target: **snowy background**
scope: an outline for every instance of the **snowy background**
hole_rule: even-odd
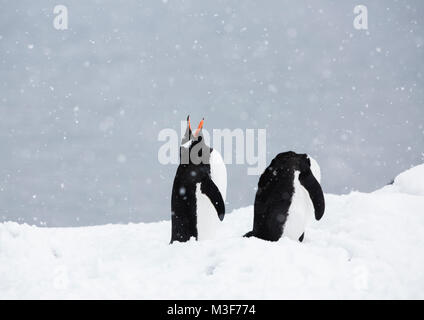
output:
[[[176,165],[162,166],[157,159],[157,152],[162,143],[156,138],[162,128],[179,129],[180,122],[189,112],[195,121],[205,116],[205,128],[267,128],[267,163],[279,152],[290,150],[310,153],[321,165],[324,191],[339,194],[355,190],[366,192],[382,187],[406,168],[424,162],[424,2],[420,0],[340,1],[252,1],[153,1],[30,1],[0,1],[0,221],[16,221],[45,226],[75,226],[162,220],[170,217],[170,194]],[[246,175],[246,165],[228,165],[228,211],[252,204],[258,177]],[[369,31],[358,31],[353,28],[353,7],[358,4],[368,5]],[[53,6],[65,4],[69,11],[69,30],[59,31],[53,28]]]

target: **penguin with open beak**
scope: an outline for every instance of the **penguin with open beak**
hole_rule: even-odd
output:
[[[172,221],[172,228],[171,243],[175,241],[184,242],[190,240],[193,236],[196,240],[213,239],[225,214],[225,205],[227,182],[227,174],[225,164],[219,152],[206,145],[202,130],[204,123],[204,119],[201,120],[196,130],[193,135],[191,127],[190,118],[188,115],[186,132],[181,142],[180,151],[180,163],[177,169],[173,184],[171,201]]]

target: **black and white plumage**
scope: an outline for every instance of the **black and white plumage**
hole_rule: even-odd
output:
[[[205,144],[204,138],[202,133],[203,119],[194,134],[192,133],[189,116],[187,119],[187,128],[180,147],[180,162],[174,180],[172,191],[171,205],[172,215],[172,229],[171,242],[178,241],[182,242],[190,240],[193,236],[196,240],[211,239],[215,236],[219,223],[223,220],[225,213],[225,204],[227,181],[226,167],[220,154],[216,151]]]
[[[247,237],[254,236],[265,240],[276,241],[283,235],[295,240],[303,241],[306,224],[310,217],[315,217],[316,220],[320,220],[324,213],[325,207],[325,201],[322,189],[320,185],[320,170],[316,161],[305,154],[298,154],[292,151],[278,154],[264,171],[260,178],[254,204],[254,217],[253,230],[245,235]]]

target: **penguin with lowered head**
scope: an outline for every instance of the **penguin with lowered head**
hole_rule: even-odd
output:
[[[285,236],[295,240],[303,241],[307,222],[312,217],[319,221],[322,217],[325,209],[325,201],[323,192],[320,183],[321,174],[317,162],[306,154],[299,154],[289,151],[277,155],[263,173],[260,178],[256,194],[254,206],[254,213],[253,230],[247,233],[244,237],[249,237],[254,236],[265,240],[274,241],[279,240],[281,236]]]

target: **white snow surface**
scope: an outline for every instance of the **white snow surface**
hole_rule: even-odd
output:
[[[412,168],[408,170],[397,176],[394,182],[394,187],[400,192],[424,196],[424,164]]]
[[[308,226],[303,244],[284,237],[277,242],[268,242],[253,238],[241,238],[243,234],[252,229],[253,207],[242,208],[226,215],[216,240],[169,244],[171,226],[169,221],[123,225],[109,225],[73,228],[42,228],[10,222],[0,224],[0,299],[25,298],[45,299],[49,298],[70,299],[118,298],[165,299],[282,299],[290,298],[323,299],[424,298],[424,174],[424,164],[400,174],[393,184],[371,193],[353,192],[347,195],[326,195],[327,207],[323,219]]]

